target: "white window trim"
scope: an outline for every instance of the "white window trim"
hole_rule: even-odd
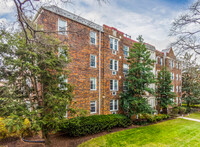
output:
[[[160,64],[162,67],[163,63],[163,58],[160,58]]]
[[[62,19],[58,18],[58,29],[57,27],[58,31],[58,34],[63,35],[67,35],[67,21]],[[66,32],[63,32],[66,34],[62,34],[59,30],[59,21],[65,21],[66,23]]]
[[[58,85],[61,91],[62,90],[67,90],[68,88],[67,87],[63,88],[60,88],[60,84]],[[62,82],[68,83],[68,78],[64,79],[64,81]],[[62,76],[64,76],[63,74]]]
[[[125,73],[124,70],[124,65],[128,65],[128,68],[125,68],[129,70],[129,65],[124,63],[123,64],[123,73]]]
[[[66,104],[66,113],[64,117],[67,118],[68,118],[68,111],[67,110],[68,106]]]
[[[115,101],[116,99],[112,99],[112,100],[109,101],[113,101],[113,110],[109,110],[112,112],[118,111],[119,108],[119,104],[118,106],[119,103],[117,99],[117,103],[117,109],[115,109],[114,105],[115,107]],[[110,104],[110,103],[109,102],[109,104]],[[110,108],[110,105],[109,106]]]
[[[97,68],[97,56],[93,54],[90,54],[90,67],[93,68]],[[91,66],[91,56],[95,56],[95,66]]]
[[[113,71],[118,71],[119,67],[118,68],[119,64],[118,60],[113,59],[109,59],[112,60],[112,68],[114,69],[109,69]],[[115,61],[117,61],[117,70],[115,70]],[[110,67],[110,64],[109,65]]]
[[[90,114],[94,114],[97,113],[97,101],[93,100],[95,101],[90,101]],[[94,103],[95,105],[95,112],[91,112],[91,102],[96,102]]]
[[[118,80],[110,79],[113,81],[112,85],[113,83],[112,87],[113,85],[113,89],[110,89],[110,91],[118,91],[119,87],[119,85]],[[115,81],[117,81],[117,90],[115,90],[114,86],[115,88]],[[109,82],[110,82],[110,81],[109,80]]]
[[[109,35],[109,48],[112,50],[119,51],[119,39],[115,37]],[[110,38],[114,39],[113,40],[113,48],[114,49],[110,48]],[[117,40],[117,50],[115,50],[114,45],[115,40]]]
[[[63,48],[62,47],[58,47],[58,55],[60,58],[61,52],[59,51],[63,51]],[[68,59],[66,55],[65,59],[67,60]],[[64,54],[63,56],[65,56]]]
[[[123,45],[123,55],[126,57],[130,56],[129,55],[129,46],[125,45]],[[128,51],[128,55],[124,55],[124,46],[125,46],[128,48],[127,53]]]
[[[97,79],[95,77],[91,77],[90,80],[90,90],[92,91],[96,91],[97,89]],[[91,80],[94,79],[95,85],[95,89],[91,89]]]
[[[97,45],[97,33],[95,31],[90,31],[90,44],[93,45]],[[95,43],[92,43],[91,40],[91,32],[93,32],[95,35]]]

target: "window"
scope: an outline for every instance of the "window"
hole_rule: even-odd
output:
[[[179,75],[179,81],[181,81],[181,75]]]
[[[179,86],[179,92],[181,92],[181,86]]]
[[[155,106],[155,99],[150,99],[149,102],[149,106],[150,104],[151,108],[154,108]]]
[[[96,39],[96,32],[91,31],[90,34],[90,43],[96,45],[97,40]]]
[[[68,34],[67,33],[66,30],[67,32],[67,21],[66,21],[59,19],[58,20],[58,33],[64,35]]]
[[[174,80],[174,75],[171,71],[171,80]]]
[[[160,58],[160,64],[162,67],[162,58]]]
[[[67,119],[68,115],[68,106],[66,104],[66,112],[65,116]]]
[[[90,67],[96,68],[96,56],[94,55],[90,55]]]
[[[158,64],[158,61],[159,57],[156,57],[156,64]]]
[[[179,69],[179,65],[177,61],[176,64],[176,68]]]
[[[65,50],[61,47],[58,48],[58,54],[60,58],[62,56],[66,58],[67,61],[67,54],[66,50]]]
[[[124,45],[123,48],[123,55],[127,57],[128,55],[129,57],[129,47]]]
[[[123,64],[123,71],[124,73],[128,73],[129,67],[129,65],[127,64]]]
[[[178,74],[176,74],[176,80],[178,80]]]
[[[110,59],[110,69],[113,70],[117,71],[118,69],[118,61],[116,60]]]
[[[110,49],[117,50],[118,50],[118,40],[113,38],[110,38]]]
[[[118,109],[118,100],[110,100],[110,111],[117,111]]]
[[[64,75],[60,77],[61,83],[59,84],[59,88],[62,90],[67,90],[67,85],[68,81],[67,77],[65,77]]]
[[[178,92],[178,86],[176,86],[176,92]]]
[[[110,90],[113,91],[118,91],[118,80],[110,80]]]
[[[92,113],[96,113],[96,101],[90,101],[90,112]]]
[[[90,90],[96,90],[96,78],[90,78]]]
[[[127,82],[123,82],[123,91],[127,91],[128,89],[128,83]]]
[[[174,87],[173,85],[171,91],[174,92]]]
[[[171,68],[174,68],[174,61],[171,61]]]

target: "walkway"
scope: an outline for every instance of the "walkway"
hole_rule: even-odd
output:
[[[180,118],[193,121],[200,122],[200,120],[198,119],[189,118],[185,117],[177,117]]]

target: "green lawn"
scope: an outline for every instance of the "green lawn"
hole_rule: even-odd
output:
[[[184,116],[187,117],[196,119],[200,119],[200,113],[193,113],[188,116]]]
[[[174,147],[191,146],[200,146],[200,123],[179,118],[180,119],[177,119],[171,120],[156,124],[143,127],[130,129],[110,134],[96,138],[90,140],[78,146],[81,147],[96,147],[100,146],[113,147],[121,146],[120,147],[126,146],[130,147],[135,146],[144,146],[148,147],[157,146],[170,146]]]

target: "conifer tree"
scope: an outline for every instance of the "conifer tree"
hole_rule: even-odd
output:
[[[154,61],[150,58],[151,54],[146,48],[146,47],[141,36],[139,36],[138,39],[139,42],[134,44],[132,48],[130,49],[128,58],[129,68],[128,75],[126,79],[126,83],[128,86],[127,91],[121,94],[121,105],[124,112],[124,113],[130,117],[133,115],[141,114],[145,113],[149,113],[153,112],[145,96],[146,93],[153,93],[153,89],[152,89],[148,86],[153,83],[154,83],[154,76],[152,72],[153,65]]]
[[[13,34],[6,32],[3,29],[0,33],[0,55],[3,60],[3,65],[0,69],[0,80],[5,81],[3,86],[0,87],[0,97],[2,101],[0,105],[0,116],[7,118],[7,124],[10,130],[15,129],[21,130],[23,127],[23,122],[25,118],[29,119],[31,123],[31,129],[37,132],[41,130],[46,144],[49,144],[49,134],[51,131],[55,131],[59,129],[58,126],[63,121],[66,114],[66,105],[69,105],[72,98],[72,86],[66,82],[67,77],[68,73],[66,66],[68,62],[67,55],[67,47],[65,46],[60,47],[60,42],[51,36],[46,35],[42,34],[38,34],[37,37],[41,42],[34,42],[27,44],[23,33],[19,33]]]
[[[176,95],[172,90],[173,87],[171,83],[172,83],[171,76],[170,72],[168,71],[166,67],[163,67],[161,71],[158,74],[157,82],[156,85],[157,83],[156,95],[159,107],[158,113],[160,113],[160,109],[163,109],[166,113],[167,111],[168,106],[173,104],[173,100],[175,99]]]

